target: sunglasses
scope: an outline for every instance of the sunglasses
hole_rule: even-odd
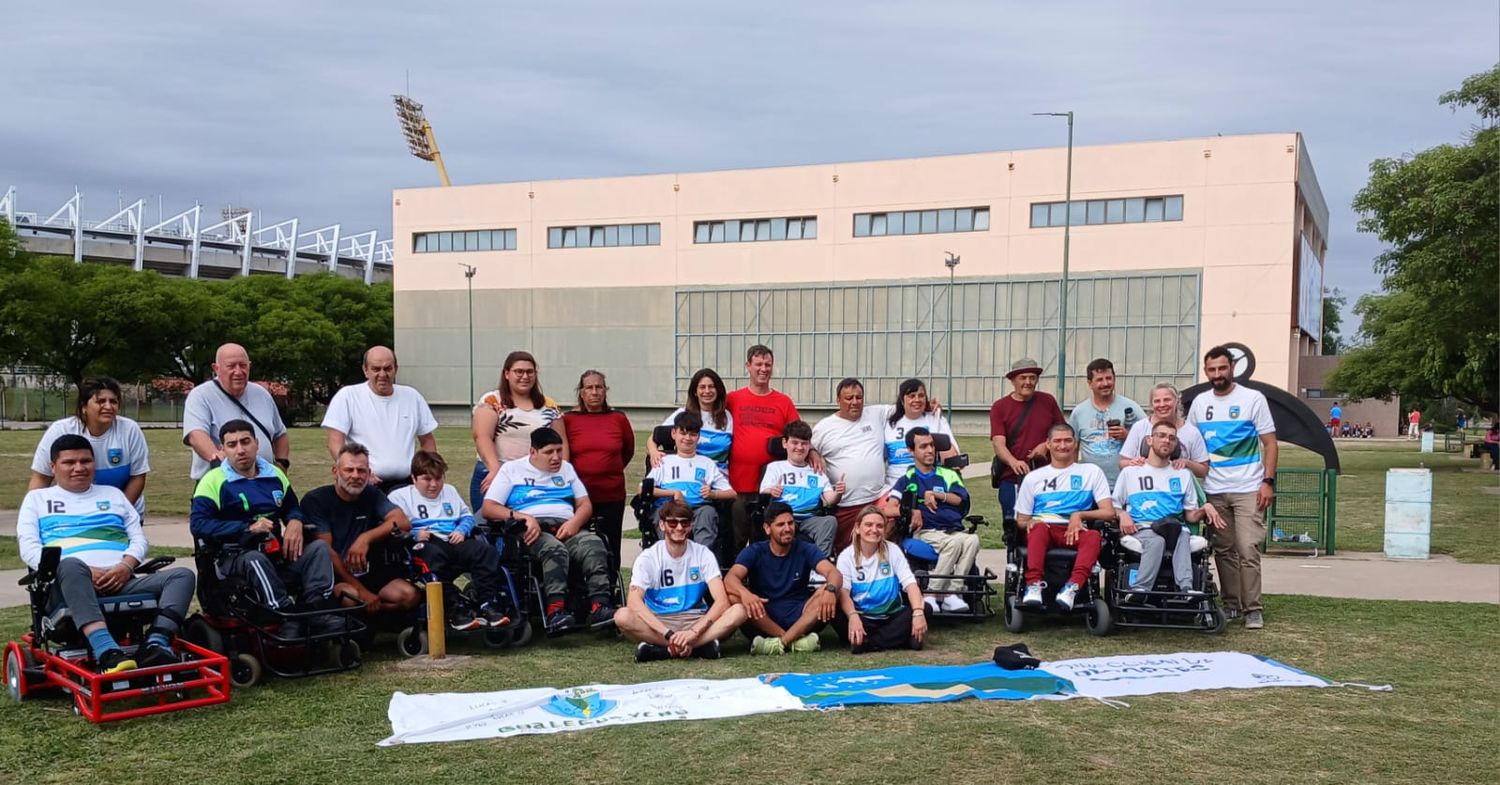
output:
[[[665,527],[689,527],[692,523],[692,519],[688,518],[661,518],[661,524]]]

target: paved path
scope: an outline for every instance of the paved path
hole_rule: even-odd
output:
[[[1263,583],[1268,593],[1383,600],[1449,601],[1500,604],[1500,565],[1461,563],[1446,555],[1418,561],[1388,559],[1379,553],[1343,552],[1336,556],[1268,556],[1263,559]],[[192,548],[186,518],[155,517],[145,526],[148,539],[154,546]],[[26,592],[16,583],[25,570],[0,570],[0,608],[26,604]],[[1001,575],[1006,561],[1003,548],[982,550],[978,562]],[[16,511],[0,511],[0,535],[15,536]],[[628,565],[639,552],[639,540],[626,539],[622,546],[622,558]],[[191,558],[178,558],[178,566],[193,567]]]

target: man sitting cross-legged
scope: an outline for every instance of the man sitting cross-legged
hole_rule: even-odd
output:
[[[720,641],[732,635],[746,619],[745,606],[731,603],[723,586],[719,567],[713,552],[689,538],[694,522],[692,507],[682,500],[672,499],[657,511],[663,538],[640,554],[632,567],[630,588],[625,607],[615,614],[615,625],[628,639],[637,641],[636,662],[695,656],[716,660],[720,655]]]
[[[775,501],[765,510],[763,527],[769,539],[746,546],[730,569],[726,581],[731,596],[744,607],[748,620],[744,628],[747,634],[756,633],[752,641],[752,654],[781,654],[787,651],[812,652],[821,648],[817,632],[835,616],[843,578],[833,564],[813,544],[796,539],[796,523],[791,507]],[[825,581],[816,592],[809,586],[809,574],[815,571]]]

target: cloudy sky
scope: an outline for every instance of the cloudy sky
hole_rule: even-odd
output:
[[[1370,263],[1380,244],[1357,232],[1349,203],[1372,160],[1458,139],[1474,120],[1438,106],[1435,97],[1500,59],[1500,13],[1494,0],[1427,3],[1337,2],[1178,3],[826,2],[387,2],[128,3],[76,0],[21,17],[9,12],[0,32],[7,88],[0,104],[0,187],[17,186],[22,210],[49,213],[81,187],[86,197],[85,218],[102,219],[124,198],[147,197],[151,217],[160,193],[168,215],[193,204],[252,206],[267,217],[389,232],[391,188],[435,183],[431,166],[406,155],[388,100],[406,87],[427,106],[454,181],[464,183],[796,164],[1050,146],[1063,142],[1061,123],[1030,117],[1032,111],[1074,109],[1079,144],[1269,131],[1303,131],[1333,216],[1327,282],[1355,295],[1378,287]]]

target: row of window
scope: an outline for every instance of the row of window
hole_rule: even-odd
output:
[[[413,237],[413,252],[418,253],[490,251],[516,251],[517,229],[497,229],[495,230],[482,230],[415,233]]]
[[[643,223],[637,224],[553,227],[548,228],[548,248],[640,246],[651,246],[660,245],[660,223]]]
[[[1072,201],[1070,222],[1068,202],[1035,203],[1031,205],[1031,228],[1086,225],[1175,221],[1183,220],[1183,196],[1166,196]],[[853,237],[869,237],[981,231],[990,229],[988,206],[963,208],[854,214]],[[782,218],[703,221],[694,223],[694,242],[699,244],[817,239],[817,218],[812,216]],[[548,249],[660,245],[660,223],[548,227]],[[419,233],[412,235],[415,253],[516,250],[516,229]]]
[[[853,233],[855,237],[907,235],[979,231],[987,231],[989,227],[989,207],[981,207],[878,213],[859,213],[854,215]]]
[[[694,242],[698,244],[817,239],[817,221],[816,217],[802,217],[694,222]]]
[[[1181,221],[1183,217],[1183,196],[1175,196],[1071,201],[1071,220],[1068,202],[1036,203],[1031,204],[1031,228],[1037,228],[1070,225],[1094,225],[1170,221]]]

